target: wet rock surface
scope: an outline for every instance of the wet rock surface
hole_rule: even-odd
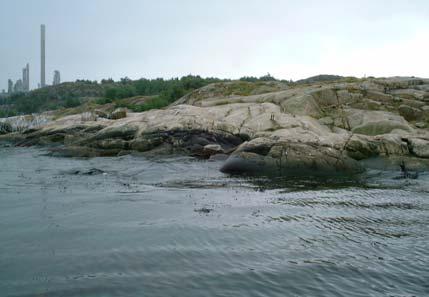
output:
[[[422,139],[416,138],[410,138],[409,141],[408,139],[411,150],[411,154],[412,153],[418,157],[425,158],[429,158],[429,140]]]
[[[90,176],[93,175],[98,175],[106,173],[103,170],[95,168],[91,168],[89,169],[84,170],[80,169],[77,169],[68,171],[67,173],[73,175],[86,175]]]
[[[12,131],[12,127],[9,123],[1,122],[0,123],[0,135],[5,134],[11,133]]]

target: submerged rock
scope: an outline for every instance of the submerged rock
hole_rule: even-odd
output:
[[[78,146],[65,146],[63,147],[58,147],[50,148],[49,151],[51,156],[60,157],[72,157],[83,158],[104,157],[108,157],[117,156],[120,152],[120,150],[114,150],[96,149],[88,147]]]
[[[100,175],[105,173],[104,171],[96,168],[89,168],[91,169],[87,169],[81,170],[79,169],[68,172],[68,174],[75,175]]]
[[[219,154],[215,154],[210,156],[209,160],[212,161],[226,161],[228,159],[229,155],[221,153]]]
[[[417,179],[419,175],[418,172],[410,172],[407,167],[404,161],[402,161],[400,165],[401,171],[401,175],[400,177],[404,179]]]
[[[209,209],[211,208],[202,207],[204,208],[194,209],[195,213],[196,212],[204,214],[208,214],[212,212],[215,209]]]

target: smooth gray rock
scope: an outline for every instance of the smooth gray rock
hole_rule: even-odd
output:
[[[409,139],[408,139],[410,147],[411,147],[411,152],[418,157],[423,158],[429,158],[429,140],[422,139],[418,138],[411,138]]]
[[[282,106],[286,112],[293,114],[300,115],[306,115],[311,116],[317,118],[321,116],[321,110],[314,98],[310,95],[302,95],[304,96],[290,98],[282,103]]]
[[[334,125],[334,120],[330,117],[326,117],[322,118],[318,120],[320,124],[321,123],[323,125],[331,126]]]
[[[80,115],[62,117],[42,124],[34,129],[13,138],[19,140],[18,145],[51,144],[63,144],[72,151],[88,156],[98,155],[102,152],[112,155],[127,153],[131,150],[149,156],[180,153],[214,159],[225,154],[231,154],[221,170],[229,173],[270,174],[339,175],[359,172],[363,169],[357,161],[375,157],[380,158],[413,157],[417,160],[427,158],[426,142],[429,138],[429,130],[411,125],[400,113],[404,114],[404,107],[398,108],[401,104],[411,108],[421,109],[422,117],[419,122],[429,121],[429,108],[426,102],[426,91],[413,89],[417,86],[429,84],[427,80],[412,78],[390,78],[386,79],[365,79],[348,82],[333,82],[285,87],[278,84],[256,84],[236,82],[220,83],[195,90],[167,108],[139,113],[128,112],[125,117],[114,120],[100,118],[95,122],[85,122]]]
[[[367,111],[363,110],[349,109],[347,112],[347,122],[349,123],[350,127],[354,133],[359,134],[376,136],[377,135],[388,134],[395,130],[402,130],[408,132],[412,132],[412,128],[406,120],[401,116],[396,115],[392,113],[383,111]]]
[[[258,146],[252,146],[248,143],[244,143],[236,152],[231,155],[220,170],[225,173],[238,174],[244,173],[251,174],[282,175],[327,175],[356,174],[362,172],[363,170],[359,163],[340,151],[335,149],[299,143],[291,143],[273,144],[271,147],[262,145]]]

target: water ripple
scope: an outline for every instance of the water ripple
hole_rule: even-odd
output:
[[[418,180],[410,182],[395,180],[393,174],[374,174],[366,180],[320,180],[248,178],[230,177],[219,172],[220,163],[198,161],[187,157],[156,159],[127,156],[118,158],[70,159],[46,157],[43,150],[0,147],[0,290],[2,296],[305,296],[429,296],[429,202],[428,195],[429,175],[423,173]]]

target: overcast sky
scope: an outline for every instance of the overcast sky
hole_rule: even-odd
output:
[[[245,75],[260,76],[269,73],[278,78],[295,80],[318,74],[334,74],[359,76],[380,76],[409,75],[429,77],[429,0],[423,0],[314,1],[262,0],[155,0],[54,0],[0,0],[0,90],[7,87],[7,78],[18,79],[26,62],[30,62],[30,77],[32,89],[40,82],[40,24],[46,24],[46,60],[47,82],[51,85],[54,70],[60,70],[63,82],[81,79],[99,80],[110,77],[117,79],[127,76],[133,79],[162,77],[166,78],[191,74],[229,78],[238,78]]]

